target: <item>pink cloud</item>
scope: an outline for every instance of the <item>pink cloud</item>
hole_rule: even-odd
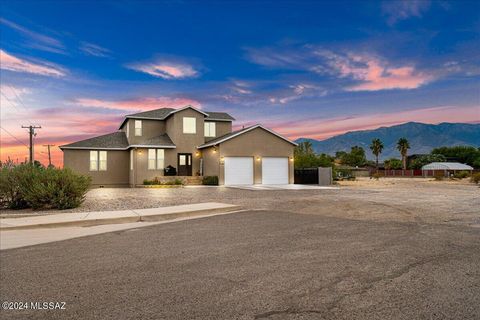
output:
[[[336,54],[327,50],[317,50],[315,54],[326,59],[329,68],[320,65],[312,68],[312,71],[319,73],[333,73],[342,78],[351,78],[361,83],[345,88],[349,91],[373,91],[391,89],[415,89],[435,79],[435,76],[417,70],[411,65],[397,67],[391,66],[384,60],[372,55],[362,54],[354,54],[350,53],[345,55]]]
[[[44,62],[40,62],[36,63],[32,62],[13,56],[2,50],[0,50],[0,67],[1,69],[19,72],[29,73],[47,76],[62,77],[66,75],[66,71],[62,68],[52,64]]]
[[[116,101],[86,98],[80,98],[75,100],[75,104],[86,107],[104,108],[108,109],[136,111],[134,110],[143,111],[161,108],[180,108],[189,105],[199,108],[201,107],[201,103],[195,100],[186,98],[157,97],[148,97],[146,98],[135,99]]]
[[[198,76],[198,71],[194,69],[191,65],[184,63],[174,62],[162,60],[158,60],[150,63],[136,63],[128,64],[126,67],[133,70],[141,72],[146,73],[153,76],[158,77],[165,79],[177,79],[192,78]]]

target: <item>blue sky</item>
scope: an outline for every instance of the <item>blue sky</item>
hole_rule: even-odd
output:
[[[19,124],[38,123],[43,126],[37,137],[39,143],[65,143],[114,131],[124,114],[161,107],[179,107],[189,103],[205,110],[230,112],[237,120],[236,126],[262,123],[292,138],[309,137],[321,139],[350,130],[367,129],[409,121],[430,122],[480,122],[479,84],[480,76],[480,3],[476,1],[412,1],[338,1],[204,2],[170,1],[166,2],[90,1],[81,2],[39,1],[3,1],[0,16],[1,45],[2,159],[9,155],[20,157],[25,153],[26,134]]]

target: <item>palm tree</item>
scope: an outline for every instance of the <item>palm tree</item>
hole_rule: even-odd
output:
[[[378,159],[384,147],[384,146],[381,140],[377,138],[374,138],[371,143],[370,148],[373,154],[375,155],[376,159],[376,168],[378,171]]]
[[[409,143],[407,139],[402,137],[402,138],[399,139],[397,143],[397,149],[400,151],[402,158],[403,169],[406,170],[407,166],[406,159],[407,161],[407,154],[408,150],[410,147]]]

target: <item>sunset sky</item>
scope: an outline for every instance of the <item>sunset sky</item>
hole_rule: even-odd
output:
[[[480,1],[418,1],[401,2],[331,1],[290,1],[182,2],[74,1],[3,1],[0,16],[1,114],[1,159],[24,160],[28,155],[28,133],[20,125],[41,124],[36,140],[35,157],[46,164],[47,159],[45,143],[59,145],[115,131],[126,114],[163,107],[182,107],[189,104],[208,111],[224,111],[236,118],[235,127],[261,123],[293,139],[304,137],[323,139],[352,130],[369,129],[411,121],[431,123],[448,122],[480,122]],[[55,146],[52,154],[55,164],[62,165],[62,152]]]

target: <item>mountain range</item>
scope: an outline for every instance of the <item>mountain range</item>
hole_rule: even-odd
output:
[[[429,124],[414,122],[409,122],[403,124],[386,127],[382,127],[372,130],[354,131],[332,137],[322,141],[306,138],[299,138],[295,142],[311,141],[314,150],[318,153],[323,153],[334,155],[336,151],[349,151],[352,146],[360,146],[364,148],[368,159],[375,159],[369,148],[372,139],[378,138],[384,143],[384,149],[380,157],[381,160],[393,157],[400,158],[400,154],[396,148],[396,143],[399,138],[403,137],[407,138],[410,144],[409,154],[421,154],[428,153],[434,148],[444,146],[466,145],[480,147],[480,124],[454,123]]]

